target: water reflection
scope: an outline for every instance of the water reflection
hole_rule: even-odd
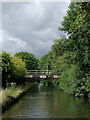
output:
[[[3,118],[88,118],[89,116],[90,110],[89,101],[86,99],[81,98],[77,98],[71,95],[65,94],[65,93],[58,90],[57,89],[43,86],[41,83],[39,83],[31,90],[17,103],[9,109],[3,114]]]
[[[38,83],[38,88],[40,93],[40,88],[42,84],[40,83]]]

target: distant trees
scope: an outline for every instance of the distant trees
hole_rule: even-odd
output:
[[[49,70],[53,69],[52,68],[51,61],[52,63],[52,53],[50,52],[48,53],[41,58],[39,64],[39,69],[44,70],[48,69]]]
[[[36,59],[32,53],[24,52],[21,51],[21,52],[16,53],[15,56],[19,57],[21,59],[25,62],[25,66],[27,70],[33,70],[38,69],[38,59]]]

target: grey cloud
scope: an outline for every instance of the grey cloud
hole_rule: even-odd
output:
[[[24,3],[11,3],[6,2],[8,3],[3,3],[2,8],[2,20],[3,32],[3,36],[2,49],[13,53],[20,51],[27,51],[32,53],[38,58],[45,54],[49,51],[54,39],[59,38],[59,36],[64,34],[63,32],[59,32],[58,29],[59,25],[60,26],[63,19],[63,16],[65,16],[67,8],[69,3],[62,3],[64,2],[58,3],[52,3],[54,2],[48,3]]]

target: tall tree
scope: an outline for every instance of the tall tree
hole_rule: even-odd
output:
[[[70,50],[76,52],[76,60],[79,65],[82,71],[83,69],[84,73],[87,72],[88,74],[89,68],[89,43],[90,29],[89,31],[90,23],[89,25],[90,17],[90,2],[71,2],[71,5],[70,3],[69,8],[67,12],[67,16],[64,17],[64,21],[62,23],[62,28],[58,28],[61,30],[67,32],[69,36],[67,41],[67,45],[69,49]]]
[[[66,37],[65,36],[61,36],[60,39],[58,39],[54,40],[54,44],[52,45],[51,50],[53,58],[55,58],[56,60],[57,57],[62,55],[62,53],[63,55],[66,49],[65,45],[66,39]]]

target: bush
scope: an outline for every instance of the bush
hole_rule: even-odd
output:
[[[4,51],[5,52],[2,52],[1,56],[2,54],[2,87],[6,88],[6,87],[10,85],[11,82],[17,82],[15,83],[20,84],[24,82],[24,76],[26,73],[25,63],[21,60],[23,59],[19,59],[19,58],[14,56],[10,56],[10,54]]]
[[[76,92],[78,88],[78,87],[80,84],[80,79],[82,72],[80,72],[79,67],[77,65],[73,65],[73,63],[70,68],[68,68],[63,72],[62,73],[60,77],[60,81],[59,88],[68,93],[72,94],[76,94]]]
[[[22,61],[22,59],[17,58],[19,57],[13,56],[11,58],[11,67],[10,65],[11,73],[11,78],[12,80],[10,81],[15,82],[18,84],[19,84],[24,82],[24,77],[26,73],[25,63]]]
[[[75,97],[76,96],[81,96],[90,97],[90,78],[88,74],[86,76],[82,78],[76,91]]]
[[[59,83],[59,88],[65,92],[69,93],[70,94],[74,94],[76,96],[85,96],[89,97],[90,95],[90,79],[88,75],[86,75],[86,76],[82,78],[83,74],[82,76],[83,73],[78,66],[79,65],[73,65],[72,63],[71,67],[69,67],[63,71],[60,77],[59,81],[60,85]]]

